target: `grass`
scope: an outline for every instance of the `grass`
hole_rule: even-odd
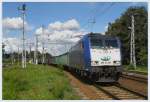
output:
[[[131,65],[123,65],[123,66],[127,72],[128,71],[138,73],[146,75],[148,74],[148,67],[147,66],[143,66],[137,65],[136,69]]]
[[[10,66],[10,68],[3,68],[3,73],[2,78],[3,76],[3,81],[2,86],[3,84],[2,94],[2,98],[5,100],[13,100],[17,99],[22,100],[22,99],[26,100],[30,99],[31,100],[37,100],[45,99],[43,100],[54,99],[80,99],[80,97],[76,94],[74,89],[71,86],[67,77],[63,72],[63,70],[48,66],[40,65],[34,65],[30,64],[26,66],[28,67],[27,68],[23,69],[16,65]]]

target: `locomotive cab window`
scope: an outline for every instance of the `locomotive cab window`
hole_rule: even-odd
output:
[[[91,39],[91,48],[94,49],[102,48],[103,46],[102,40],[100,39]]]
[[[109,40],[105,40],[105,47],[112,48],[118,48],[118,45],[117,40],[113,39],[107,39]]]

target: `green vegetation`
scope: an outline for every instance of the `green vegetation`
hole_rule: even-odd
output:
[[[34,65],[30,64],[29,66],[28,64],[26,69],[23,69],[16,65],[12,66],[8,66],[11,68],[3,68],[3,88],[2,93],[3,91],[3,96],[2,98],[7,100],[10,99],[30,99],[32,100],[37,99],[41,100],[42,99],[48,100],[49,99],[80,99],[80,97],[76,95],[75,91],[71,86],[67,77],[63,72],[64,71],[50,66],[38,65]]]
[[[131,25],[131,15],[136,15],[134,16],[135,20],[135,49],[136,61],[138,65],[142,65],[145,66],[147,65],[148,57],[147,58],[148,52],[148,13],[146,8],[144,7],[130,7],[122,14],[123,15],[114,21],[116,22],[110,23],[109,22],[108,31],[105,33],[108,35],[116,36],[120,37],[122,44],[122,51],[123,57],[122,55],[123,60],[123,64],[129,64],[130,58],[130,36],[131,30],[129,28]]]
[[[137,66],[137,68],[135,70],[134,67],[131,65],[125,65],[123,66],[125,71],[133,72],[147,75],[148,73],[148,67],[146,66]]]

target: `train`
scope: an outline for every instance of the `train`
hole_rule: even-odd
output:
[[[60,65],[68,69],[69,70],[79,74],[80,76],[88,79],[94,82],[116,82],[118,81],[123,69],[122,68],[121,46],[121,43],[119,38],[106,35],[103,35],[99,33],[90,33],[85,35],[72,47],[71,47],[69,51],[63,54],[58,56],[54,56],[50,61],[49,63],[52,64],[56,65]]]

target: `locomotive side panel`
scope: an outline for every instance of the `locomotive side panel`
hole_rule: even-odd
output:
[[[69,54],[69,66],[72,68],[83,69],[84,68],[84,64],[83,53],[83,48],[82,41],[79,41],[75,46],[70,49]]]
[[[90,43],[88,35],[86,35],[84,36],[82,42],[83,40],[83,51],[84,65],[84,69],[88,71],[92,70],[91,69],[91,63],[90,50]]]

